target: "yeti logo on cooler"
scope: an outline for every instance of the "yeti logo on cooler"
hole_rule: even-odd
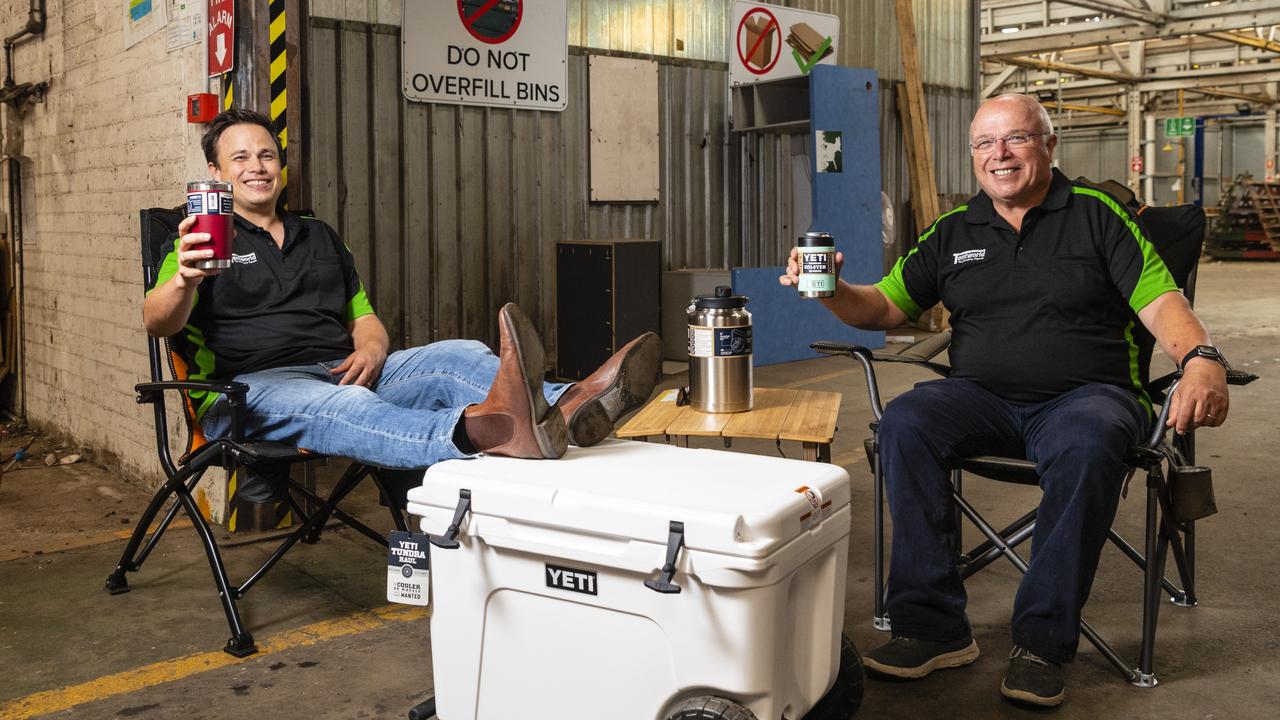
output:
[[[545,567],[546,583],[548,587],[597,596],[596,582],[597,576],[595,572],[562,567],[546,563]]]

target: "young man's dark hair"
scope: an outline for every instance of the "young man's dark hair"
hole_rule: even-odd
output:
[[[229,127],[240,124],[254,124],[264,127],[275,141],[278,153],[282,151],[277,133],[271,120],[261,113],[252,110],[236,108],[222,112],[211,121],[208,129],[202,137],[201,144],[207,162],[217,165],[216,145],[222,133]]]

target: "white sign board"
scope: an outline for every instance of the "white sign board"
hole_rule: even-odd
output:
[[[838,16],[742,0],[733,3],[728,30],[731,50],[729,60],[729,82],[733,86],[806,75],[818,64],[836,64],[840,22]]]
[[[563,111],[567,103],[567,0],[403,0],[403,94],[410,101]]]

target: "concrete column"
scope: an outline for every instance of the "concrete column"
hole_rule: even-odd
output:
[[[1144,169],[1145,175],[1142,196],[1143,201],[1148,204],[1154,204],[1154,177],[1156,154],[1156,118],[1148,113],[1145,117],[1145,135],[1146,139]]]
[[[1142,173],[1134,168],[1133,159],[1141,156],[1142,149],[1141,142],[1141,121],[1142,117],[1140,97],[1141,93],[1133,88],[1127,92],[1128,167],[1127,186],[1136,193],[1139,191],[1139,185]]]
[[[1277,110],[1273,107],[1266,112],[1264,140],[1264,172],[1266,181],[1275,181],[1277,174],[1276,168],[1277,160]]]

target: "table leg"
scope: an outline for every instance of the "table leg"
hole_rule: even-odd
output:
[[[818,447],[818,462],[831,463],[831,444],[820,444]]]
[[[689,436],[685,435],[676,435],[675,437],[676,447],[687,448],[689,447]]]
[[[807,442],[802,443],[802,459],[806,461],[817,461],[819,458],[819,446],[817,443]]]

